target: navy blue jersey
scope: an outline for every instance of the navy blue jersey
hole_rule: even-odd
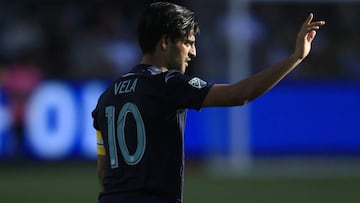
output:
[[[174,70],[163,72],[157,67],[140,64],[128,73],[122,76],[109,86],[101,96],[95,109],[92,114],[94,119],[94,127],[102,133],[106,159],[106,168],[103,182],[104,190],[99,196],[118,195],[141,194],[163,198],[164,202],[182,202],[182,196],[184,157],[183,138],[187,108],[200,109],[204,99],[210,89],[211,85],[197,77],[191,77]]]

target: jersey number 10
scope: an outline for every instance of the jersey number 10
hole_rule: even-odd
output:
[[[117,117],[115,117],[115,106],[107,106],[105,110],[107,119],[108,127],[108,139],[110,162],[111,168],[119,168],[116,139],[124,160],[128,165],[135,165],[139,163],[143,156],[145,150],[146,142],[146,135],[143,120],[139,111],[136,105],[129,102],[124,104],[119,113]],[[125,129],[126,120],[128,112],[132,114],[136,122],[137,138],[137,147],[134,154],[130,154],[130,153],[126,144],[124,127]],[[116,130],[115,127],[115,118],[117,118],[116,125]]]

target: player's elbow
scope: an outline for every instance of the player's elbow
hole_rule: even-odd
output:
[[[253,89],[249,89],[249,91],[242,95],[243,96],[239,98],[239,99],[242,104],[243,105],[244,105],[254,100],[264,94],[266,91],[265,89],[255,88]]]
[[[250,97],[238,96],[239,97],[235,97],[233,100],[233,105],[231,106],[242,106],[246,104],[252,100]]]
[[[251,96],[250,92],[247,92],[247,90],[243,88],[239,88],[235,85],[214,85],[210,90],[203,103],[203,107],[220,106],[240,106],[244,105],[253,99]]]
[[[244,88],[244,86],[239,86],[241,87],[240,89],[238,85],[237,87],[236,85],[232,87],[228,93],[229,97],[228,98],[230,105],[228,106],[242,106],[257,98],[258,94],[260,94],[259,91],[257,91],[251,88]]]
[[[225,97],[227,98],[222,101],[222,106],[229,106],[227,107],[236,106],[242,106],[249,102],[250,100],[250,98],[244,96],[244,95],[234,93],[230,93]]]

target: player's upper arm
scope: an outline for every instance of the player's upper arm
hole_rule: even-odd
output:
[[[203,102],[203,107],[226,106],[235,106],[242,105],[249,101],[243,92],[246,92],[241,90],[242,89],[239,85],[233,84],[214,84],[210,89],[208,93]]]

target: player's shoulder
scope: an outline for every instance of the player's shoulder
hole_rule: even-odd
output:
[[[193,87],[199,89],[201,89],[207,86],[208,86],[208,82],[204,80],[197,76],[192,76],[185,74],[184,74],[177,70],[169,70],[166,75],[165,78],[165,82],[168,83],[182,83]]]

